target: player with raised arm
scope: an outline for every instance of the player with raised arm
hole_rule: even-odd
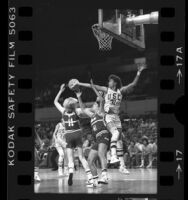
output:
[[[96,141],[96,142],[92,147],[89,154],[88,158],[88,162],[93,176],[92,180],[88,182],[88,187],[95,187],[99,184],[106,184],[108,183],[107,172],[107,160],[106,158],[107,150],[110,144],[110,134],[105,125],[104,118],[104,113],[103,106],[104,100],[97,90],[93,87],[93,83],[91,80],[91,84],[93,89],[97,95],[97,98],[91,109],[89,108],[85,108],[82,101],[81,96],[81,92],[77,92],[76,94],[78,98],[80,106],[82,110],[87,116],[91,118],[91,121],[92,131],[95,137]],[[98,180],[98,176],[97,169],[95,165],[96,160],[98,156],[101,164],[102,172],[100,180]]]
[[[52,146],[54,146],[56,148],[59,155],[58,162],[58,172],[59,176],[62,176],[63,174],[63,169],[62,167],[63,163],[63,159],[64,161],[64,175],[67,176],[68,174],[68,160],[67,156],[66,147],[67,144],[65,140],[65,128],[63,120],[57,124],[54,131],[53,136],[53,141]]]
[[[73,152],[74,154],[74,150],[77,146],[78,152],[78,156],[84,168],[87,175],[88,180],[92,179],[92,175],[87,162],[84,156],[83,157],[82,140],[82,132],[80,126],[79,118],[82,114],[82,113],[81,109],[77,108],[76,109],[77,99],[70,97],[64,100],[63,105],[63,107],[58,101],[62,93],[64,92],[65,88],[65,84],[62,84],[58,93],[54,101],[54,103],[57,109],[61,112],[63,121],[64,121],[65,127],[65,139],[67,144],[66,149],[67,147],[67,152],[68,162],[69,172],[68,185],[72,185],[73,183],[74,162],[74,157]]]
[[[108,130],[110,131],[112,135],[111,142],[111,159],[110,163],[116,163],[120,161],[120,172],[127,173],[128,173],[126,169],[124,164],[123,153],[123,145],[121,139],[121,128],[122,130],[121,122],[119,116],[120,105],[122,100],[123,95],[126,95],[130,93],[134,88],[137,84],[141,73],[146,67],[145,63],[144,65],[139,65],[138,68],[137,74],[133,82],[125,86],[122,86],[122,84],[121,80],[118,76],[114,75],[110,75],[109,78],[108,87],[103,86],[95,85],[94,86],[97,90],[102,91],[105,93],[105,98],[104,109],[106,114],[105,115],[105,119],[107,126]],[[80,83],[79,81],[78,85],[81,86],[85,87],[92,88],[91,84],[85,83]],[[118,159],[117,150],[118,149],[119,158]]]

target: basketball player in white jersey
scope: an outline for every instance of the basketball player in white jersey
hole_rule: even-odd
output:
[[[64,161],[64,175],[67,176],[68,174],[68,162],[67,158],[66,147],[67,143],[66,143],[64,135],[65,135],[65,127],[63,121],[63,120],[57,124],[55,128],[55,130],[53,134],[54,147],[56,148],[59,154],[58,165],[58,172],[59,176],[62,176],[63,174],[63,169],[62,167],[63,163],[63,159]]]
[[[123,95],[127,95],[131,92],[132,92],[138,81],[141,73],[146,67],[145,63],[144,65],[139,65],[138,68],[137,74],[133,82],[125,86],[122,86],[122,84],[121,80],[118,76],[114,75],[110,75],[109,78],[108,87],[103,86],[95,85],[94,86],[97,90],[102,91],[105,93],[105,101],[104,108],[106,115],[105,114],[105,119],[107,126],[108,130],[110,131],[112,135],[111,142],[111,162],[109,163],[115,163],[120,162],[120,172],[126,173],[130,173],[126,170],[123,157],[123,144],[121,138],[121,128],[122,130],[121,122],[119,116],[120,105],[122,100]],[[85,83],[78,83],[78,85],[85,87],[91,88],[91,84]]]

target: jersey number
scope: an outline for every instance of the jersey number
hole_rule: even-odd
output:
[[[72,118],[69,118],[68,123],[68,125],[69,127],[74,126],[74,122]]]
[[[116,105],[116,99],[111,99],[111,101],[112,105]]]
[[[116,95],[116,93],[112,93],[114,94],[110,94],[109,93],[108,98],[114,106],[115,105],[119,102],[117,101],[121,101],[121,95],[119,94]]]
[[[93,127],[93,131],[97,131],[97,126],[95,124]]]

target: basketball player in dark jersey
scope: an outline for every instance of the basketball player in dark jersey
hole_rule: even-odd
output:
[[[119,116],[120,108],[123,96],[126,96],[133,91],[135,87],[138,83],[138,81],[142,71],[146,68],[146,64],[144,63],[138,65],[138,70],[135,78],[132,83],[129,84],[125,86],[123,86],[120,77],[117,76],[112,74],[109,77],[108,87],[96,85],[93,86],[97,89],[95,90],[103,91],[105,94],[105,98],[104,109],[106,114],[105,115],[105,121],[108,129],[112,135],[111,140],[111,160],[110,162],[111,164],[120,162],[120,166],[119,170],[120,172],[125,174],[129,174],[128,170],[127,170],[124,162],[123,153],[122,132],[122,126],[121,121]],[[91,84],[78,82],[77,85],[80,86],[84,87],[91,88]]]
[[[78,92],[77,95],[79,102],[81,108],[84,113],[91,118],[91,122],[92,130],[96,140],[96,142],[91,149],[91,150],[88,157],[88,161],[93,177],[93,179],[88,182],[87,186],[90,187],[96,187],[99,183],[103,184],[107,184],[108,183],[107,172],[107,160],[106,158],[107,150],[110,144],[110,133],[107,129],[104,120],[104,115],[103,106],[104,100],[97,90],[93,87],[92,87],[95,92],[98,96],[96,101],[93,105],[91,109],[87,108],[84,108],[84,106],[81,99],[81,92]],[[99,157],[102,169],[101,179],[99,180],[98,181],[98,176],[97,169],[95,165],[95,160]]]
[[[86,172],[89,181],[92,177],[91,170],[90,172],[89,166],[84,156],[83,157],[82,140],[82,132],[80,127],[79,116],[80,118],[83,114],[81,110],[82,109],[76,108],[77,100],[77,99],[70,97],[64,100],[63,105],[63,107],[58,101],[62,93],[64,92],[65,88],[65,84],[62,84],[58,93],[54,101],[54,103],[57,109],[61,112],[62,116],[62,120],[64,121],[65,129],[65,139],[67,144],[66,149],[67,147],[67,152],[68,162],[69,172],[68,185],[72,185],[73,183],[72,178],[73,180],[74,164],[74,157],[73,152],[74,154],[74,149],[77,148],[78,150],[78,156]]]

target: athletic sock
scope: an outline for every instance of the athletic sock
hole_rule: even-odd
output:
[[[93,177],[91,171],[92,170],[87,170],[86,173],[87,177],[89,181],[93,179]]]
[[[117,155],[120,161],[120,167],[125,167],[125,165],[123,155],[123,149],[119,149],[121,148],[117,149]]]
[[[34,170],[35,174],[38,174],[39,170],[39,167],[35,167]]]
[[[141,162],[141,166],[144,166],[144,160],[142,158]]]
[[[107,176],[107,169],[105,168],[106,169],[102,169],[102,176]]]
[[[98,183],[99,176],[97,175],[95,176],[93,176],[93,183],[96,184]]]
[[[69,174],[74,172],[74,168],[73,167],[69,167]]]
[[[111,156],[116,156],[117,154],[116,153],[117,145],[117,141],[111,141],[110,147],[111,149]]]
[[[62,164],[58,164],[58,169],[62,169]]]

